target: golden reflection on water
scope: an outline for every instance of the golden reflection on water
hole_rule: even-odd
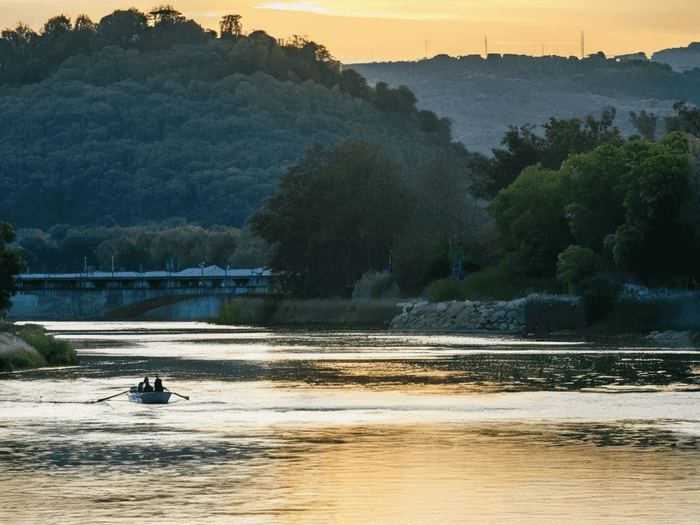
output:
[[[25,372],[0,380],[0,523],[82,525],[111,523],[206,524],[413,524],[417,523],[558,524],[623,524],[700,523],[700,402],[698,353],[634,353],[624,350],[484,337],[382,334],[378,332],[261,331],[166,323],[71,323],[54,327],[62,338],[77,343],[84,363],[73,370]],[[135,405],[121,396],[102,403],[93,402],[124,390],[153,370],[165,371],[166,386],[190,397],[159,407]]]
[[[70,523],[74,524],[154,522],[161,523],[277,523],[402,524],[409,523],[582,524],[697,523],[700,518],[700,475],[696,451],[666,446],[639,449],[630,445],[602,446],[572,436],[560,427],[517,425],[486,425],[459,427],[420,424],[306,428],[271,428],[269,438],[281,440],[264,454],[251,461],[234,460],[208,467],[198,463],[188,476],[146,463],[133,474],[63,468],[26,475],[0,476],[3,499],[0,521],[4,523]]]

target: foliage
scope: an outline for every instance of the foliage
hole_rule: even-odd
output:
[[[11,302],[10,297],[16,293],[16,289],[14,276],[18,275],[21,271],[24,265],[22,257],[24,250],[17,248],[12,248],[5,246],[14,240],[15,233],[11,225],[6,222],[0,222],[0,312],[5,309],[11,307]]]
[[[259,300],[242,299],[231,302],[222,306],[219,316],[214,323],[228,325],[251,324],[258,324],[265,323],[276,307],[273,301],[259,299]]]
[[[461,281],[456,281],[450,278],[437,281],[430,286],[429,295],[432,301],[461,300],[509,300],[529,293],[536,289],[560,294],[561,288],[553,279],[529,279],[512,269],[512,256],[507,255],[497,264],[469,274]]]
[[[652,141],[654,140],[658,118],[653,112],[649,113],[642,109],[639,114],[635,113],[634,111],[630,111],[629,114],[630,119],[633,125],[644,139]]]
[[[686,254],[700,248],[699,226],[700,214],[692,213],[694,198],[691,181],[693,160],[687,135],[675,132],[654,143],[637,139],[621,145],[609,142],[584,155],[573,156],[556,172],[536,166],[525,169],[517,180],[508,188],[501,191],[491,207],[506,251],[514,256],[514,268],[532,275],[553,276],[558,255],[568,246],[578,241],[580,246],[602,257],[610,249],[612,256],[609,264],[616,264],[620,269],[633,272],[641,281],[656,284],[675,283],[679,278],[691,283],[700,273]],[[575,253],[567,253],[559,266],[564,281],[575,284],[581,276],[575,276],[566,260]],[[593,260],[587,255],[578,262],[587,264]],[[589,252],[579,251],[577,257]]]
[[[679,131],[690,134],[696,137],[700,137],[700,107],[690,107],[684,102],[675,102],[672,108],[676,111],[676,115],[665,117],[664,121],[667,133],[671,133],[675,131]]]
[[[558,120],[554,118],[543,124],[545,138],[536,135],[534,125],[512,126],[502,139],[501,144],[507,146],[508,150],[498,149],[492,150],[494,157],[490,158],[477,154],[470,167],[475,173],[474,195],[484,198],[494,198],[499,190],[506,188],[515,181],[524,168],[538,164],[547,169],[558,170],[562,164],[570,155],[588,152],[605,143],[620,145],[621,141],[619,130],[615,127],[611,127],[616,113],[615,108],[604,108],[598,121],[591,114],[583,122],[576,118]]]
[[[145,271],[170,269],[176,271],[199,266],[203,262],[224,268],[229,264],[237,268],[252,268],[266,266],[266,248],[259,243],[239,242],[241,231],[235,228],[214,225],[208,228],[187,224],[184,219],[174,219],[158,225],[122,228],[117,226],[85,228],[69,228],[65,230],[58,226],[46,233],[38,229],[24,229],[19,231],[14,244],[23,247],[28,270],[33,273],[81,272],[85,265],[106,271]],[[236,263],[250,263],[242,266]]]
[[[600,259],[591,249],[575,245],[571,245],[558,255],[557,268],[557,280],[567,284],[569,293],[577,293],[583,280],[594,275],[602,266]]]
[[[688,260],[687,255],[700,247],[698,238],[689,237],[679,221],[681,207],[692,198],[691,171],[692,160],[690,154],[688,137],[680,132],[673,132],[656,143],[633,142],[628,145],[634,155],[630,168],[621,181],[624,186],[623,206],[625,211],[625,222],[619,225],[614,235],[609,242],[613,249],[615,263],[634,272],[647,281],[661,283],[680,275],[691,276],[700,275],[693,261]]]
[[[251,220],[253,233],[276,247],[270,263],[271,268],[280,275],[282,289],[287,293],[303,297],[323,297],[333,293],[348,295],[354,282],[368,269],[387,268],[390,250],[411,212],[412,200],[409,190],[400,178],[400,166],[387,158],[378,146],[359,141],[345,141],[329,149],[318,142],[308,150],[306,155],[280,178],[280,189]]]
[[[629,169],[628,163],[632,160],[629,148],[622,148],[611,143],[607,143],[586,154],[572,155],[560,170],[569,178],[569,190],[565,212],[570,231],[578,245],[590,248],[597,253],[603,253],[604,241],[607,236],[614,233],[615,229],[624,219],[624,211],[622,203],[622,193],[624,186],[621,182],[624,175]]]
[[[32,325],[25,326],[20,335],[28,343],[38,350],[49,365],[60,366],[71,366],[79,364],[79,359],[76,352],[70,346],[67,342],[56,340],[46,335],[41,327]]]
[[[29,369],[47,366],[47,362],[44,357],[35,353],[27,351],[14,353],[8,356],[0,356],[0,367],[0,371],[11,371],[19,369]],[[4,358],[4,364],[2,359],[1,358]]]
[[[419,294],[427,285],[436,280],[449,277],[451,269],[447,251],[448,245],[437,236],[429,237],[408,234],[403,236],[398,243],[396,249],[392,251],[392,273],[403,295],[412,295]]]
[[[44,83],[0,88],[0,188],[0,214],[19,228],[47,229],[58,223],[79,226],[103,224],[110,216],[110,225],[133,226],[180,217],[202,225],[227,224],[239,227],[276,191],[278,178],[317,140],[329,146],[352,136],[382,144],[393,158],[403,159],[402,174],[407,181],[415,177],[422,163],[438,155],[449,157],[460,154],[450,140],[449,126],[428,111],[392,112],[377,110],[373,91],[355,71],[334,72],[332,64],[314,57],[320,46],[304,49],[278,45],[273,38],[260,34],[232,39],[210,40],[202,44],[179,44],[166,49],[146,50],[127,43],[69,57]],[[132,9],[100,22],[101,27],[134,35],[145,21]],[[387,89],[385,97],[393,98],[406,91]],[[422,131],[430,120],[437,132]],[[0,78],[8,72],[0,68]]]
[[[489,208],[495,217],[498,230],[501,235],[504,248],[513,256],[513,267],[522,273],[532,276],[551,276],[555,275],[557,255],[573,242],[564,211],[570,184],[570,178],[564,170],[556,172],[537,166],[532,166],[525,169],[517,180],[507,188],[500,191],[497,199]]]

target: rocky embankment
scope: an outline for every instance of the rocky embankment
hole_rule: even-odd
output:
[[[491,331],[517,333],[525,331],[526,323],[525,308],[528,298],[520,298],[510,301],[455,301],[435,303],[424,301],[400,303],[403,308],[403,312],[392,320],[390,327],[399,330],[440,331],[466,331],[470,332]]]

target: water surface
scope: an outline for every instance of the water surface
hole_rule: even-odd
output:
[[[700,354],[693,351],[618,347],[600,343],[536,341],[528,338],[466,335],[406,335],[375,331],[226,328],[197,323],[60,323],[45,323],[45,327],[78,349],[82,366],[0,375],[0,522],[7,523],[216,523],[491,523],[495,524],[584,523],[700,523]],[[174,396],[165,407],[132,404],[125,395],[95,403],[159,372],[166,387],[191,399]]]

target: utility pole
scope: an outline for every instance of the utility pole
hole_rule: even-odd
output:
[[[485,58],[488,58],[488,47],[487,36],[485,36]]]
[[[585,58],[584,47],[584,33],[585,32],[581,31],[581,57],[582,59]]]

